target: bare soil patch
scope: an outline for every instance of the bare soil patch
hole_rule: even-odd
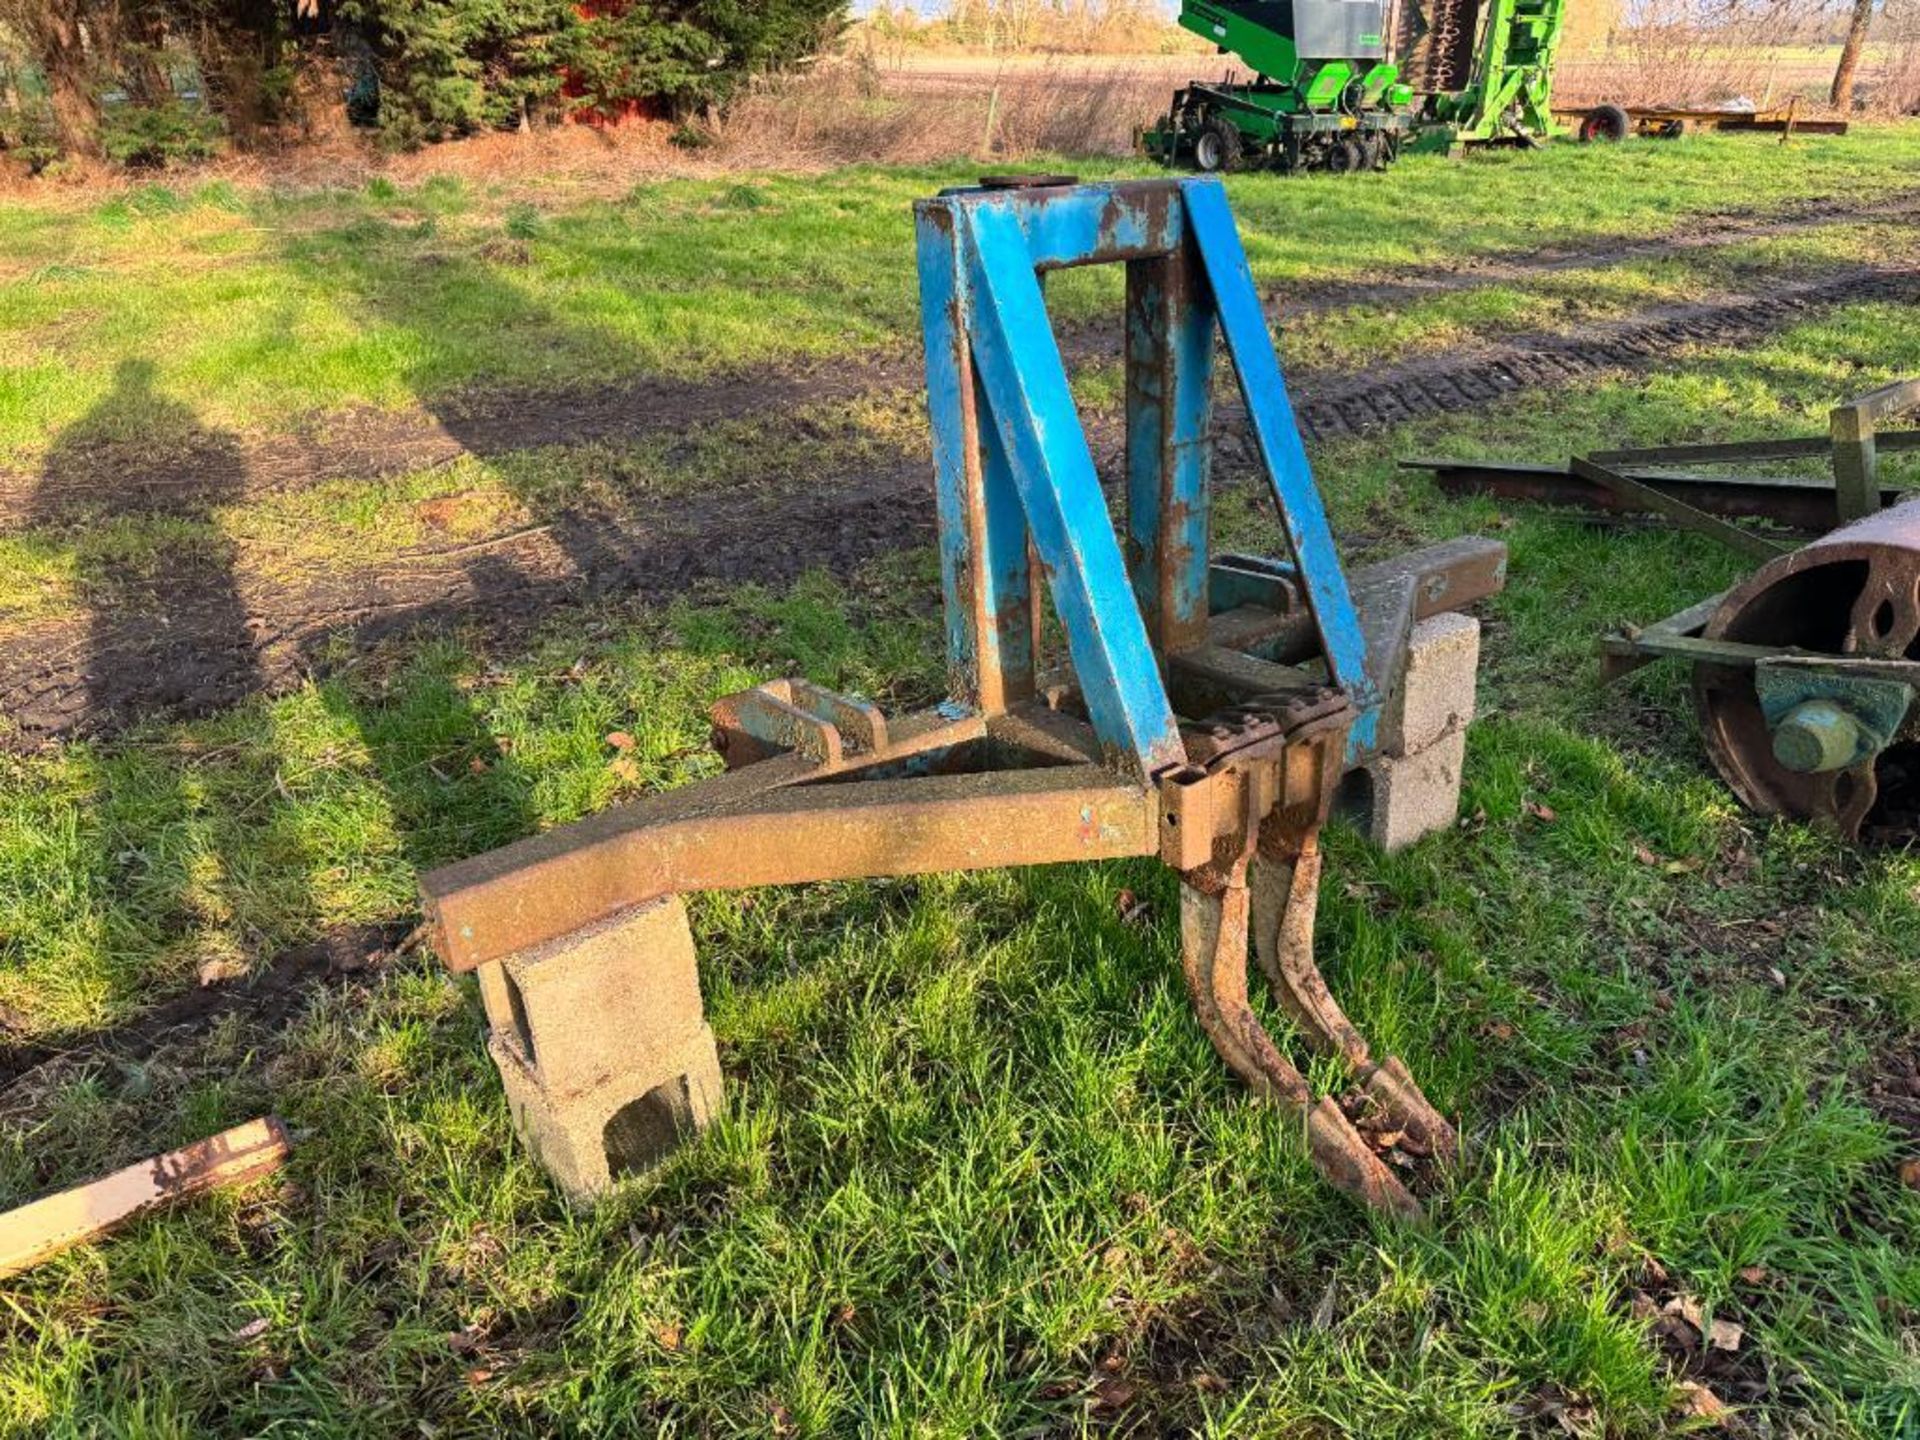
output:
[[[207,568],[169,577],[146,593],[100,601],[86,618],[48,620],[0,637],[0,709],[12,722],[5,742],[24,747],[71,735],[112,733],[145,716],[206,713],[310,673],[342,632],[357,646],[423,627],[477,624],[496,638],[525,632],[559,602],[608,593],[666,602],[700,585],[785,584],[814,568],[845,576],[877,556],[927,542],[932,532],[931,476],[924,455],[906,453],[853,474],[733,479],[696,493],[641,498],[616,509],[571,509],[544,515],[531,527],[453,546],[414,550],[383,566],[262,582]],[[223,500],[349,477],[367,477],[554,444],[634,440],[920,384],[917,360],[896,354],[838,366],[740,375],[705,382],[638,380],[590,392],[472,396],[417,413],[341,416],[292,438],[248,440],[221,482]],[[1833,307],[1873,299],[1920,300],[1920,270],[1857,265],[1763,293],[1657,307],[1573,334],[1535,333],[1356,373],[1296,373],[1291,389],[1302,428],[1317,441],[1502,402],[1522,392],[1587,382],[1603,374],[1653,372],[1689,346],[1725,347],[1764,337]],[[0,475],[0,517],[44,523],[60,514],[204,509],[202,456],[179,448],[62,456],[62,494],[49,498],[32,474]],[[1639,247],[1652,254],[1894,212],[1835,200],[1786,215],[1732,218]],[[1394,284],[1458,287],[1630,253],[1604,245],[1401,276]],[[1250,472],[1238,397],[1220,407],[1222,477]],[[1118,335],[1081,326],[1062,336],[1072,364],[1118,356]],[[1117,472],[1118,438],[1096,435],[1096,452]]]

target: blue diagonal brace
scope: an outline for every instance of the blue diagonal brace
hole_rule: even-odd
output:
[[[1189,225],[1212,288],[1223,335],[1235,367],[1242,397],[1328,662],[1330,678],[1349,692],[1369,729],[1377,716],[1377,695],[1367,665],[1366,644],[1292,408],[1260,300],[1221,184],[1211,180],[1186,183],[1184,193]]]
[[[1133,593],[1033,267],[1032,255],[1017,218],[1004,208],[985,205],[967,208],[970,329],[974,338],[974,362],[1063,626],[1089,718],[1107,748],[1148,775],[1186,759],[1153,651]]]

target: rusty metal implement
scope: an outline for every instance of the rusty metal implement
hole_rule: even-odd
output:
[[[1313,1160],[1335,1185],[1379,1210],[1412,1220],[1421,1206],[1332,1098],[1317,1098],[1248,1004],[1250,951],[1307,1043],[1340,1060],[1382,1121],[1420,1152],[1446,1158],[1455,1136],[1398,1059],[1378,1060],[1329,994],[1312,958],[1320,833],[1342,776],[1391,744],[1411,625],[1500,589],[1505,549],[1489,540],[1454,540],[1347,576],[1337,554],[1223,189],[1210,179],[1079,185],[1051,180],[948,191],[916,208],[951,697],[931,710],[896,717],[799,679],[774,681],[715,705],[713,738],[728,772],[432,872],[422,882],[441,957],[455,971],[492,965],[657,897],[703,890],[1157,854],[1181,875],[1184,974],[1198,1021],[1236,1075],[1300,1119]],[[1126,510],[1115,524],[1079,421],[1039,280],[1050,269],[1106,262],[1125,264]],[[1284,558],[1209,554],[1214,357],[1225,342],[1287,543]],[[1044,654],[1039,602],[1044,593],[1060,619],[1065,655]]]
[[[1828,435],[1596,452],[1559,465],[1416,459],[1403,464],[1432,471],[1442,489],[1577,507],[1607,521],[1644,516],[1709,537],[1761,562],[1747,581],[1649,625],[1624,629],[1601,639],[1603,676],[1611,681],[1662,659],[1691,665],[1694,702],[1709,756],[1733,792],[1751,809],[1825,824],[1850,839],[1907,844],[1920,834],[1920,503],[1911,492],[1882,483],[1879,456],[1920,449],[1920,429],[1886,424],[1920,411],[1920,378],[1889,383],[1831,409]],[[1716,473],[1722,465],[1829,459],[1831,474],[1794,477]],[[1778,537],[1786,530],[1818,536],[1797,548]],[[1772,533],[1762,534],[1734,522],[1771,521]]]

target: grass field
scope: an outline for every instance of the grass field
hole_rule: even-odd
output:
[[[796,672],[905,707],[940,690],[936,562],[919,531],[845,544],[835,499],[897,469],[877,508],[930,511],[907,204],[968,171],[866,171],[645,185],[614,199],[478,184],[279,194],[216,186],[53,198],[0,212],[0,678],[71,668],[74,722],[16,723],[0,759],[0,1025],[13,1049],[0,1099],[0,1205],[79,1180],[271,1108],[296,1132],[284,1177],[153,1221],[0,1285],[0,1432],[12,1435],[931,1435],[1583,1436],[1920,1434],[1920,1196],[1901,1171],[1920,1151],[1920,860],[1744,815],[1706,765],[1678,672],[1600,689],[1591,640],[1606,625],[1657,618],[1733,580],[1741,563],[1705,542],[1448,499],[1394,463],[1408,453],[1558,454],[1589,446],[1815,431],[1835,400],[1920,368],[1920,316],[1909,299],[1841,299],[1727,344],[1708,339],[1494,403],[1319,441],[1313,456],[1350,561],[1474,530],[1511,545],[1510,589],[1485,607],[1485,667],[1459,828],[1391,858],[1337,827],[1322,897],[1320,955],[1363,1030],[1409,1062],[1473,1147],[1424,1234],[1371,1222],[1319,1183],[1288,1126],[1229,1079],[1184,1006],[1172,875],[1148,862],[702,897],[690,906],[731,1095],[723,1120],[593,1212],[569,1211],[513,1143],[471,990],[411,943],[418,870],[707,772],[705,702],[762,677]],[[1918,131],[1777,146],[1729,138],[1402,166],[1389,177],[1231,180],[1253,264],[1303,384],[1547,341],[1856,269],[1912,276]],[[155,627],[187,600],[229,641],[306,624],[284,665],[262,638],[210,714],[93,714],[107,654],[167,653]],[[647,589],[644,566],[708,548],[728,508],[769,561]],[[1225,450],[1219,544],[1274,549],[1276,531]],[[1091,341],[1076,362],[1098,454],[1110,464],[1115,364]],[[1111,275],[1050,281],[1055,312],[1088,334],[1119,294]],[[1665,1306],[1740,1327],[1733,1349],[1685,1348]],[[211,1008],[164,1034],[142,1026],[186,995]],[[401,603],[433,624],[374,625]]]

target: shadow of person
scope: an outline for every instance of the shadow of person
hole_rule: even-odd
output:
[[[120,362],[110,392],[59,436],[45,458],[26,516],[28,523],[72,552],[72,582],[84,614],[84,635],[71,645],[52,648],[46,687],[35,697],[33,714],[15,720],[50,733],[96,733],[124,727],[148,715],[192,715],[224,707],[260,686],[257,644],[236,574],[236,548],[218,524],[217,510],[244,493],[248,467],[234,437],[203,425],[191,409],[155,390],[156,366],[147,359]],[[177,459],[137,497],[124,494],[128,459],[160,443]]]
[[[491,728],[487,704],[474,691],[488,660],[483,636],[469,634],[419,637],[360,675],[355,665],[338,666],[328,658],[324,641],[301,658],[303,671],[317,677],[316,692],[327,711],[351,725],[366,750],[385,796],[406,861],[416,873],[519,839],[538,828],[530,778]],[[472,593],[483,595],[507,593],[523,584],[495,557],[478,556],[467,565]]]

